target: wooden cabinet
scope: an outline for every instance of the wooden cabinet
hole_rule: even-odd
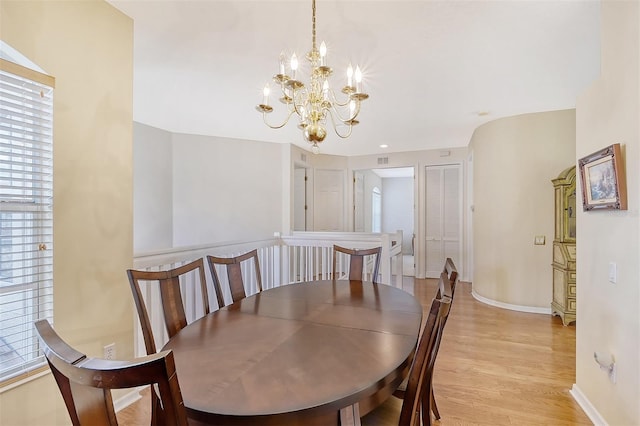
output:
[[[551,304],[552,314],[561,316],[564,326],[576,321],[576,178],[576,167],[572,166],[563,171],[557,178],[552,180],[555,193],[555,232],[553,244],[553,299]]]

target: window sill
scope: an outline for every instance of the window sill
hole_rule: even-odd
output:
[[[11,378],[3,382],[0,382],[0,394],[9,391],[22,385],[51,373],[50,368],[46,365],[30,371]]]

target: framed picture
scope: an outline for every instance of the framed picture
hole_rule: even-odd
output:
[[[620,144],[613,144],[588,156],[581,158],[578,162],[581,177],[583,198],[583,210],[586,211],[594,209],[614,209],[627,210],[627,204],[626,183],[623,164],[621,155]]]

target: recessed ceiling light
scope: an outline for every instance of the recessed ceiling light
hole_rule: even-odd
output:
[[[383,148],[388,148],[388,145],[386,144],[382,144],[378,147]]]

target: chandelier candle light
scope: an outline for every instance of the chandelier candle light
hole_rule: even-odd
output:
[[[299,123],[298,127],[303,130],[304,139],[311,144],[313,153],[319,153],[319,143],[323,142],[327,134],[326,123],[329,115],[335,133],[342,138],[348,138],[351,134],[353,126],[360,122],[356,119],[360,111],[361,101],[366,100],[369,96],[362,92],[362,72],[358,66],[354,69],[350,64],[347,70],[347,85],[341,90],[344,95],[342,103],[338,100],[333,90],[329,86],[329,78],[333,71],[326,63],[327,46],[322,41],[319,51],[316,46],[316,1],[312,0],[312,50],[306,54],[306,58],[311,64],[310,82],[307,87],[302,81],[297,79],[298,59],[295,53],[291,56],[289,63],[290,75],[286,75],[286,59],[284,53],[280,53],[279,72],[272,78],[280,88],[282,96],[279,100],[285,104],[288,112],[284,122],[278,125],[273,125],[267,122],[266,114],[271,113],[274,109],[269,104],[270,87],[268,83],[263,89],[263,103],[256,107],[263,115],[263,119],[266,125],[274,129],[282,128],[287,124],[294,113],[298,115]]]

